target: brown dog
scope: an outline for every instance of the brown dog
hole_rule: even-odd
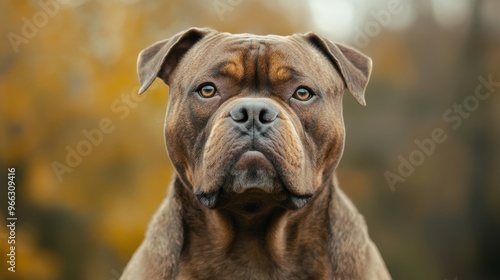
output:
[[[166,199],[151,221],[144,241],[130,261],[122,277],[129,280],[183,279],[391,279],[383,261],[368,235],[364,219],[338,187],[334,173],[343,152],[344,128],[342,113],[342,95],[347,90],[364,106],[364,93],[371,71],[371,59],[352,49],[329,41],[313,33],[283,37],[221,33],[208,29],[193,28],[148,47],[139,54],[138,71],[141,85],[140,93],[145,92],[157,76],[170,86],[165,132],[167,151],[177,173]]]

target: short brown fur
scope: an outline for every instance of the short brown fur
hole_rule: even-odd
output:
[[[329,41],[312,33],[285,37],[221,33],[208,29],[193,28],[148,47],[139,55],[138,68],[142,94],[158,76],[170,86],[165,133],[168,154],[176,170],[176,174],[167,196],[150,223],[145,239],[128,264],[121,279],[127,280],[154,279],[364,279],[391,279],[377,248],[369,238],[364,220],[338,186],[334,172],[343,153],[344,129],[341,104],[343,93],[347,88],[361,104],[365,106],[364,93],[371,71],[371,59],[352,49]],[[257,137],[241,133],[233,115],[236,109],[249,104],[258,104],[276,113],[271,126]],[[260,177],[249,180],[237,167],[246,152],[255,150],[263,154],[268,162],[259,167]],[[309,102],[298,102],[292,95],[296,89],[304,86],[317,93]],[[218,95],[210,99],[200,98],[196,93],[199,87],[208,82],[216,86]],[[247,189],[255,180],[257,189]]]

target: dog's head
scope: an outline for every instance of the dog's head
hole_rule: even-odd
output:
[[[145,92],[157,76],[169,85],[169,100],[165,129],[167,151],[179,177],[202,204],[209,208],[227,207],[241,201],[268,201],[289,209],[301,208],[314,196],[331,176],[339,161],[343,151],[344,137],[344,127],[342,115],[342,98],[344,90],[349,90],[360,104],[365,105],[364,93],[371,71],[371,60],[355,50],[329,41],[313,33],[285,36],[218,33],[214,30],[193,28],[154,44],[141,52],[138,61],[138,72],[141,84],[140,93]]]

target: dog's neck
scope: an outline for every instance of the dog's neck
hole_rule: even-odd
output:
[[[184,256],[189,256],[185,263],[191,263],[189,269],[201,269],[206,260],[220,260],[219,265],[230,265],[235,259],[251,266],[264,267],[272,263],[283,264],[283,267],[288,267],[286,263],[305,264],[300,269],[304,271],[324,271],[329,265],[329,258],[327,250],[329,221],[328,216],[332,193],[334,188],[332,181],[324,186],[316,196],[305,206],[298,210],[288,210],[278,207],[271,207],[254,215],[246,214],[225,209],[210,210],[201,205],[186,188],[177,188],[183,201],[184,209]],[[300,243],[300,247],[295,246]]]

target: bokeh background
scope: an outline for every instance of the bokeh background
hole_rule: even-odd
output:
[[[366,218],[372,238],[377,245],[394,279],[500,279],[500,86],[493,86],[489,99],[479,102],[457,129],[443,119],[443,114],[473,95],[480,82],[478,76],[500,82],[500,0],[376,0],[316,0],[302,1],[204,0],[170,1],[123,0],[96,1],[77,0],[0,1],[0,139],[1,201],[0,220],[6,224],[7,167],[16,167],[17,263],[15,274],[7,271],[7,227],[0,226],[0,279],[117,279],[142,238],[148,221],[164,196],[173,171],[165,152],[162,130],[169,87],[159,81],[143,96],[137,98],[136,58],[139,51],[154,42],[193,26],[208,26],[221,31],[287,35],[291,33],[313,31],[352,46],[372,57],[374,64],[372,79],[366,93],[368,106],[360,107],[349,94],[344,99],[347,135],[346,150],[338,172],[342,187]],[[415,141],[429,138],[435,128],[442,128],[448,137],[408,176],[391,188],[385,177],[386,172],[398,173],[401,157],[407,159],[417,148]],[[92,134],[102,123],[111,127],[89,148],[82,143],[86,141],[85,131]],[[66,161],[69,152],[80,147],[86,154],[79,160],[70,155],[70,167]]]

